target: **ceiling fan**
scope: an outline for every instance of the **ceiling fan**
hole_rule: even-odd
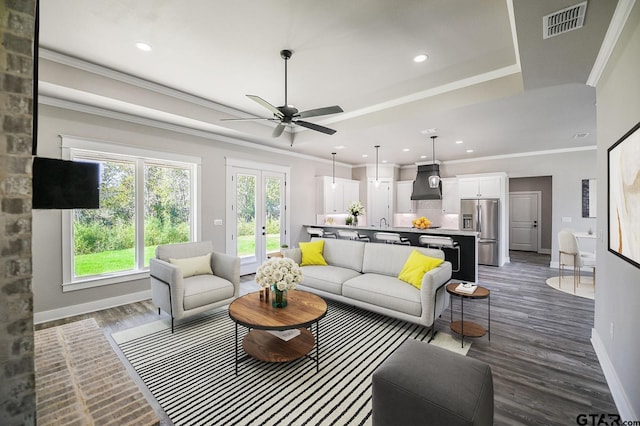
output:
[[[300,112],[297,108],[287,103],[287,62],[291,57],[293,52],[290,50],[281,50],[280,55],[285,61],[285,101],[283,106],[276,107],[260,97],[256,95],[246,95],[246,96],[264,107],[273,113],[273,117],[269,118],[252,118],[230,119],[222,119],[226,121],[241,120],[266,120],[278,122],[271,136],[277,138],[282,134],[286,126],[298,125],[316,131],[331,135],[337,132],[336,130],[323,126],[302,120],[300,119],[343,112],[342,108],[338,105],[308,110]]]

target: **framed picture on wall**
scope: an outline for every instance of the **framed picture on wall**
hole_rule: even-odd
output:
[[[608,149],[607,155],[608,165],[608,250],[628,262],[640,268],[640,122]]]

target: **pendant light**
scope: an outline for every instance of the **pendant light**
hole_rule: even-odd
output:
[[[376,161],[375,180],[375,185],[377,188],[380,184],[378,172],[379,156],[379,151],[380,145],[375,145],[374,147],[376,150]]]
[[[334,189],[336,188],[335,175],[335,160],[336,152],[332,152],[332,189]]]
[[[430,189],[431,188],[438,188],[440,183],[440,179],[439,175],[436,170],[435,164],[435,140],[438,136],[431,136],[432,142],[432,155],[433,167],[434,165],[432,172],[433,174],[429,176],[428,180]]]

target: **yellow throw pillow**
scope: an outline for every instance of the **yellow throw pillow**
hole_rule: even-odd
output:
[[[399,279],[408,283],[421,290],[423,276],[427,272],[443,263],[442,259],[433,258],[425,255],[414,249],[407,260],[398,276]]]
[[[326,266],[327,264],[322,254],[324,246],[324,240],[319,240],[311,242],[304,242],[298,243],[301,251],[301,262],[300,266],[315,265],[322,265]]]
[[[214,275],[211,266],[211,252],[206,255],[189,258],[176,258],[178,259],[169,258],[169,263],[173,264],[179,267],[183,274],[183,278],[185,278],[197,275],[206,275],[204,274]]]

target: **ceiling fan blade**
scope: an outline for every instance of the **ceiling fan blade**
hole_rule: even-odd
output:
[[[332,135],[337,132],[336,131],[336,130],[326,127],[322,126],[312,123],[304,121],[294,121],[295,124],[305,127],[309,129],[313,130],[327,134]]]
[[[274,128],[273,134],[272,132],[272,137],[275,138],[279,137],[283,132],[286,126],[284,124],[280,123]]]
[[[309,110],[301,112],[296,117],[305,118],[338,113],[345,111],[339,106],[335,105],[335,106],[326,107]]]
[[[272,105],[271,104],[260,97],[255,95],[245,95],[249,98],[261,105],[269,110],[275,115],[280,118],[284,117],[283,116],[282,112],[276,107]]]
[[[222,121],[244,121],[263,120],[273,120],[272,118],[254,117],[250,118],[224,118],[219,120]]]

